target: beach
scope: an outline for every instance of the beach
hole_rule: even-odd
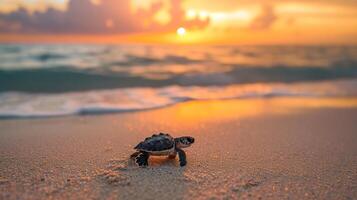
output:
[[[239,199],[286,200],[357,200],[357,1],[349,0],[274,1],[214,0],[205,1],[189,0],[36,0],[0,0],[0,200],[232,200]]]
[[[321,98],[295,97],[274,97],[181,102],[172,106],[135,112],[128,112],[100,115],[79,115],[49,118],[9,119],[0,121],[0,199],[357,199],[357,99],[353,97],[338,98],[330,97]],[[170,160],[163,157],[151,157],[147,168],[141,168],[134,165],[129,158],[134,146],[146,137],[159,132],[169,133],[174,136],[188,135],[195,137],[195,144],[186,149],[188,164],[184,167],[180,167],[177,160]]]

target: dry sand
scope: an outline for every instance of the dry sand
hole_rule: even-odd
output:
[[[46,119],[18,120],[0,120],[0,199],[239,199],[357,199],[357,99],[292,99],[270,98],[272,99],[209,101],[193,101],[157,110],[96,116],[80,116]],[[188,158],[188,166],[181,168],[176,160],[169,160],[162,158],[152,158],[148,168],[139,168],[131,164],[128,159],[134,145],[147,136],[161,131],[170,133],[175,136],[190,135],[196,137],[196,143],[186,150]]]

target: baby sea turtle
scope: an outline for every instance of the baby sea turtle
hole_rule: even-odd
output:
[[[167,156],[172,159],[176,158],[177,153],[179,156],[180,166],[185,166],[187,162],[186,161],[186,155],[182,148],[188,147],[194,143],[194,138],[187,136],[182,137],[174,138],[168,134],[160,133],[159,135],[155,134],[147,138],[143,141],[138,144],[135,148],[137,151],[131,155],[131,158],[135,159],[135,162],[140,166],[148,166],[148,160],[149,156]]]

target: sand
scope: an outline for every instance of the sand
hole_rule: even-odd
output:
[[[138,112],[91,116],[78,116],[44,119],[0,120],[0,199],[245,199],[357,199],[357,100],[352,98],[348,99],[271,98],[269,99],[255,99],[212,101],[192,101],[161,109]],[[170,133],[175,136],[190,135],[196,137],[196,143],[186,150],[189,164],[185,167],[179,167],[178,161],[161,158],[150,158],[150,167],[140,168],[132,164],[128,158],[133,151],[133,147],[143,138],[160,131]]]

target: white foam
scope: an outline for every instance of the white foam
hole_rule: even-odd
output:
[[[35,94],[12,92],[0,93],[0,117],[4,118],[9,117],[41,117],[58,116],[82,114],[96,114],[140,110],[158,108],[189,100],[225,99],[236,98],[261,98],[279,96],[293,96],[316,97],[326,96],[357,95],[357,80],[352,80],[348,81],[341,81],[298,84],[255,84],[209,87],[200,87],[196,86],[190,87],[173,86],[160,88],[127,88],[121,89],[92,91],[55,94]]]

